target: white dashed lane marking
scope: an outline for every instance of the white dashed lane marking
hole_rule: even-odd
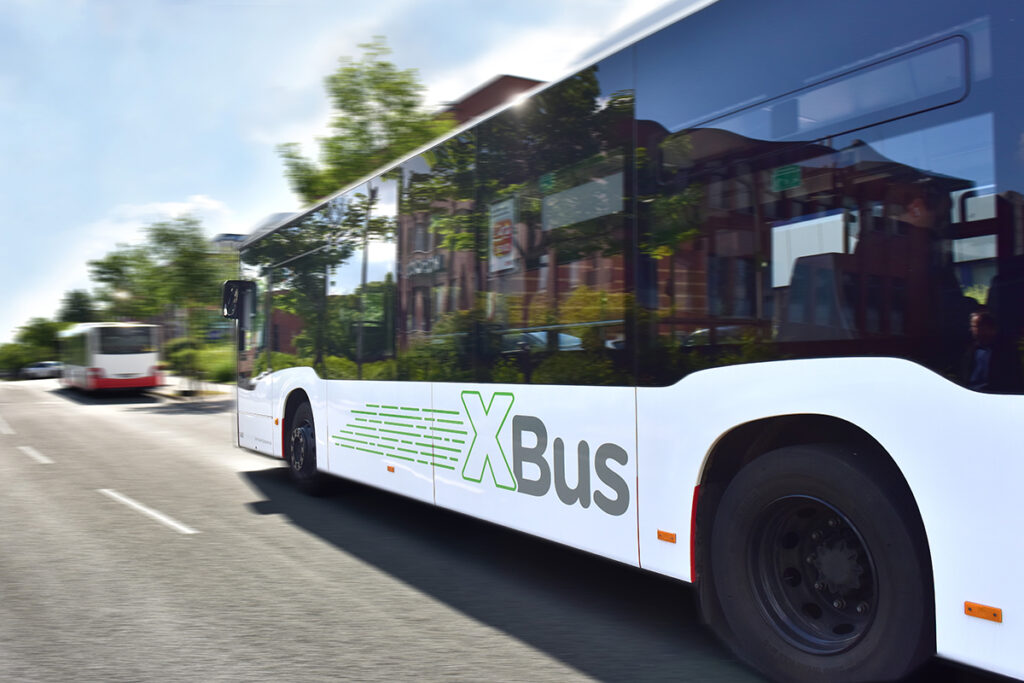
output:
[[[149,517],[182,534],[195,534],[199,532],[154,509],[148,507],[130,498],[111,489],[97,489],[98,492]]]
[[[40,453],[35,449],[29,446],[17,446],[18,450],[22,451],[26,455],[34,460],[38,463],[44,465],[54,464],[54,461],[48,457]]]

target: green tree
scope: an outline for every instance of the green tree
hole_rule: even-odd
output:
[[[4,370],[13,375],[21,368],[39,359],[40,355],[33,348],[20,343],[5,343],[0,346],[0,370]]]
[[[58,332],[67,326],[63,323],[39,317],[31,318],[25,325],[20,327],[15,337],[15,341],[31,349],[35,355],[40,356],[37,360],[55,358],[58,353],[58,347],[57,336]]]
[[[91,295],[86,290],[71,290],[65,294],[58,316],[58,321],[74,323],[91,322],[96,320],[96,312]]]
[[[160,296],[161,275],[147,247],[143,245],[132,246],[120,244],[101,259],[89,261],[90,278],[98,285],[95,298],[102,305],[104,318],[115,319],[145,320],[157,316],[162,312],[165,300]]]
[[[236,262],[232,255],[218,253],[211,249],[200,222],[191,215],[168,221],[154,223],[148,227],[146,247],[160,277],[153,285],[155,296],[165,311],[169,308],[184,315],[186,336],[198,344],[210,319],[209,310],[220,306],[221,283],[235,274]]]
[[[326,90],[334,108],[330,136],[320,139],[319,163],[302,156],[298,143],[286,143],[277,147],[293,190],[307,203],[313,203],[451,129],[455,123],[448,117],[439,117],[423,109],[422,97],[423,87],[418,81],[415,69],[399,69],[385,58],[390,52],[383,37],[377,36],[370,42],[358,46],[365,52],[359,61],[344,56],[337,71],[325,79]]]
[[[170,221],[154,223],[147,228],[147,246],[160,275],[157,290],[163,301],[192,310],[207,306],[215,306],[219,303],[221,282],[225,277],[226,258],[212,251],[199,221],[187,215]]]
[[[147,242],[136,246],[121,245],[102,258],[89,262],[91,279],[99,285],[96,299],[103,303],[106,317],[146,320],[161,315],[171,306],[192,312],[219,305],[221,282],[234,276],[236,268],[234,255],[217,253],[211,250],[198,219],[187,216],[150,225],[146,230]]]

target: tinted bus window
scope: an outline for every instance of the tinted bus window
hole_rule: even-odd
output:
[[[153,328],[126,328],[104,327],[98,329],[99,337],[99,343],[98,354],[105,355],[147,353],[155,351]]]
[[[487,334],[481,347],[481,362],[493,381],[551,384],[632,384],[630,317],[632,313],[632,213],[633,121],[632,52],[625,52],[587,69],[479,126],[478,136],[479,190],[477,214],[485,238],[480,245],[481,287],[477,299]]]

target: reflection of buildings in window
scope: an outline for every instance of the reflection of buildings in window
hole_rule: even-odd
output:
[[[621,294],[627,288],[623,255],[601,256],[593,252],[559,260],[558,248],[551,246],[551,237],[579,226],[566,220],[592,220],[621,213],[622,194],[620,173],[615,190],[615,203],[609,198],[607,180],[579,190],[571,197],[562,194],[563,206],[549,216],[560,217],[561,224],[550,223],[546,231],[543,219],[535,224],[518,220],[512,227],[511,253],[506,256],[513,267],[494,271],[490,258],[480,259],[475,248],[451,249],[438,246],[424,251],[402,250],[399,265],[400,303],[406,314],[399,317],[406,322],[406,330],[400,333],[400,346],[406,348],[409,333],[430,331],[435,323],[447,314],[472,309],[476,303],[478,290],[493,292],[499,299],[487,299],[491,313],[501,311],[501,320],[490,319],[509,327],[526,327],[556,320],[561,303],[582,287]],[[597,185],[603,187],[599,206],[588,208],[577,206],[570,209],[563,202],[592,198]],[[400,216],[399,225],[414,225],[417,232],[426,223],[420,216]],[[611,318],[622,319],[621,298],[617,309],[607,313]],[[621,227],[615,227],[615,236],[621,235]],[[468,213],[472,206],[459,207]]]
[[[271,311],[271,351],[293,355],[298,352],[294,344],[295,337],[301,333],[305,327],[301,317],[274,306]]]
[[[415,225],[413,251],[424,252],[428,251],[428,233],[424,218],[426,218],[419,215]]]
[[[866,335],[923,337],[939,329],[951,330],[965,304],[943,254],[940,224],[931,230],[879,214],[892,187],[932,185],[937,196],[944,197],[974,185],[970,180],[930,173],[888,159],[861,142],[839,151],[820,145],[762,142],[719,130],[693,130],[669,135],[649,121],[638,126],[651,137],[644,144],[661,152],[658,186],[639,190],[657,197],[678,197],[694,188],[704,189],[699,209],[699,228],[651,265],[663,335],[706,327],[721,318],[739,319],[754,325],[773,319],[779,341],[851,339]],[[645,230],[654,235],[659,229],[650,211]],[[971,273],[977,279],[984,269],[975,259]],[[949,222],[947,208],[938,210],[940,219]],[[737,171],[731,178],[724,168]]]

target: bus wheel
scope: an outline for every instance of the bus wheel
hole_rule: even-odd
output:
[[[832,445],[802,445],[771,451],[743,468],[725,491],[714,520],[711,549],[717,595],[738,656],[779,681],[880,681],[902,678],[934,653],[934,608],[930,566],[921,526],[899,479],[886,475],[877,459]]]
[[[286,445],[291,478],[298,488],[304,492],[313,495],[322,494],[323,484],[323,476],[317,471],[316,440],[312,411],[309,404],[304,402],[296,410],[292,418]]]

